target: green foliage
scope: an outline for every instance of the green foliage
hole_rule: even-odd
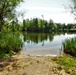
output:
[[[76,0],[70,0],[71,2],[70,6],[69,7],[70,10],[69,10],[72,15],[74,15],[74,19],[76,19]]]
[[[23,20],[23,24],[22,31],[26,31],[27,29],[27,27],[26,20]]]
[[[66,31],[70,31],[71,32],[76,31],[76,24],[71,24],[71,23],[66,25],[64,22],[64,24],[58,23],[54,23],[53,20],[50,19],[49,21],[42,19],[36,18],[32,18],[34,19],[29,19],[23,20],[22,31],[35,32],[51,32],[64,31],[62,32]]]
[[[76,30],[76,24],[70,24],[64,25],[66,24],[55,23],[51,20],[49,20],[49,22],[46,20],[35,18],[28,20],[30,19],[26,19],[26,21],[24,18],[22,25],[20,25],[17,18],[11,21],[12,22],[6,21],[4,23],[4,25],[2,29],[3,32],[7,32],[8,30],[8,32],[12,31],[15,32],[19,31],[23,31],[26,32],[24,31],[31,32],[61,32],[59,31],[64,32],[68,32],[66,31],[71,32],[75,32]]]
[[[4,24],[5,20],[10,20],[14,18],[15,16],[16,18],[15,9],[18,4],[20,4],[20,2],[24,1],[22,0],[0,0],[0,32]]]
[[[10,56],[15,52],[17,52],[21,50],[23,43],[20,37],[20,36],[17,35],[12,33],[0,33],[0,55],[1,53],[0,58],[2,56],[6,57],[4,56]]]
[[[20,2],[24,1],[22,0],[0,0],[0,17],[3,18],[7,18],[14,17],[12,16],[16,14],[15,13],[14,10],[15,12],[15,8],[19,3],[20,5]]]
[[[14,53],[14,51],[10,50],[7,52],[5,50],[1,50],[0,48],[0,58],[3,58],[12,56]]]
[[[62,56],[64,57],[60,57],[54,60],[60,65],[61,67],[62,65],[65,70],[65,72],[69,73],[69,75],[76,75],[76,58],[72,58],[67,56]]]
[[[76,56],[76,37],[68,39],[67,39],[63,42],[63,46],[64,52],[73,56]]]
[[[26,31],[39,32],[50,32],[54,30],[54,27],[56,31],[56,26],[57,28],[56,23],[55,25],[51,19],[50,19],[49,23],[48,21],[43,19],[34,18],[32,19],[28,20],[30,19],[26,20],[23,20],[23,24],[22,31]]]

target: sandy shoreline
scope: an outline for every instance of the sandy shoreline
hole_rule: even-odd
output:
[[[4,61],[0,61],[0,75],[69,75],[65,73],[65,70],[61,69],[62,70],[58,70],[58,67],[60,67],[57,63],[52,60],[53,57],[49,56],[31,56],[29,55],[27,56],[16,55],[11,58],[7,59]],[[1,64],[4,65],[5,63],[5,66],[1,66]]]

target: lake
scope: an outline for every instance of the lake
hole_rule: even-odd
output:
[[[62,41],[63,41],[68,38],[75,37],[76,35],[75,33],[23,33],[22,36],[24,42],[23,51],[22,49],[22,54],[26,56],[28,55],[37,56],[53,56],[62,55],[63,54]]]

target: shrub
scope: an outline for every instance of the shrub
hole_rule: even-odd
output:
[[[0,57],[7,56],[7,57],[10,56],[15,52],[17,52],[21,50],[23,43],[19,35],[14,34],[10,33],[0,33],[0,55],[1,53]]]
[[[72,38],[67,39],[62,43],[63,45],[64,52],[73,56],[76,56],[76,37],[74,37]]]

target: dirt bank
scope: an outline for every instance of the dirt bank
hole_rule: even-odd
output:
[[[68,74],[64,72],[66,71],[59,66],[61,65],[56,64],[52,59],[52,57],[48,56],[14,56],[14,57],[7,59],[1,59],[0,62],[0,75],[68,75]]]

